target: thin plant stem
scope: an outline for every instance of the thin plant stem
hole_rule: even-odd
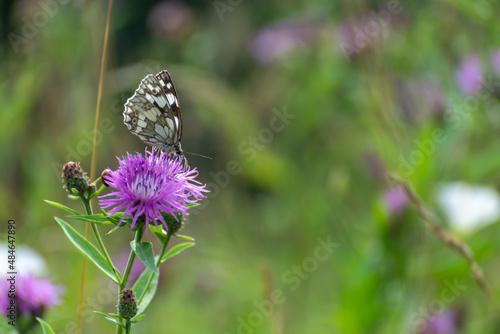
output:
[[[124,274],[123,273],[123,278],[119,287],[119,291],[118,294],[122,294],[120,293],[126,288],[131,270],[136,256],[135,251],[131,250],[129,257]],[[144,235],[146,226],[144,225],[143,225],[139,227],[137,231],[134,239],[136,243],[140,243]],[[116,334],[121,334],[123,331],[123,327],[117,325],[117,329]],[[121,321],[124,319],[120,317],[119,320]],[[125,333],[129,333],[128,331]]]
[[[102,102],[102,95],[104,83],[105,66],[107,59],[107,52],[109,41],[109,35],[113,2],[113,0],[109,0],[108,5],[108,9],[101,58],[101,62],[96,107],[94,126],[93,145],[91,158],[90,179],[95,180],[97,157],[97,148],[100,113]],[[76,334],[80,334],[81,332],[82,313],[85,282],[87,263],[87,259],[84,257],[82,265],[82,273],[80,291],[80,295],[78,311]],[[90,223],[87,223],[85,229],[85,238],[88,240],[90,236]]]
[[[426,221],[429,228],[434,235],[442,242],[446,245],[459,253],[469,263],[470,269],[477,283],[482,290],[491,301],[497,312],[500,314],[500,306],[496,300],[489,285],[484,276],[482,268],[477,262],[472,251],[464,241],[460,240],[447,232],[442,226],[442,224],[436,216],[428,209],[423,201],[407,181],[396,175],[390,174],[390,178],[402,186],[411,201],[415,206],[421,217]]]
[[[135,251],[131,250],[127,264],[120,287],[120,292],[127,287],[128,279],[136,256]],[[137,231],[134,239],[136,244],[141,242],[144,235],[145,229],[146,227],[147,226],[143,225],[139,227]]]
[[[132,333],[131,328],[131,324],[132,324],[130,320],[126,320],[126,326],[125,330],[126,334],[130,334]]]
[[[172,234],[168,231],[167,230],[167,235],[165,241],[162,245],[161,251],[160,252],[156,263],[156,267],[159,268],[161,261],[162,258],[165,253],[167,247]],[[147,291],[148,290],[150,285],[156,274],[154,273],[152,273],[151,277],[146,287],[145,291]],[[140,301],[139,299],[139,304],[141,303],[142,299],[145,295],[144,293],[141,297]]]
[[[104,255],[108,263],[113,269],[115,273],[115,277],[116,277],[118,281],[120,279],[115,269],[111,259],[105,247],[99,232],[95,223],[87,223],[90,224],[90,225],[94,235],[100,247],[100,248]],[[84,200],[84,204],[88,215],[94,214],[92,212],[92,210],[89,200]]]

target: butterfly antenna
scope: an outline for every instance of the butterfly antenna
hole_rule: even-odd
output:
[[[189,155],[197,156],[211,160],[214,160],[211,157],[195,153],[191,152],[184,151],[184,153],[191,154]]]

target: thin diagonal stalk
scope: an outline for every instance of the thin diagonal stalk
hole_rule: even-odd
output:
[[[459,253],[462,257],[466,259],[470,266],[470,269],[474,276],[476,282],[493,304],[497,312],[500,314],[500,307],[494,296],[490,287],[484,276],[482,268],[477,262],[472,251],[464,241],[460,240],[447,232],[442,226],[442,225],[438,218],[428,209],[423,201],[407,181],[391,173],[389,177],[401,185],[421,216],[427,223],[432,233],[442,242],[446,245]]]
[[[105,29],[103,45],[101,57],[101,63],[97,98],[94,125],[93,146],[91,160],[90,179],[95,180],[97,157],[97,142],[98,130],[102,100],[102,94],[104,82],[105,66],[107,59],[107,54],[111,17],[113,4],[113,0],[109,0],[107,17]],[[77,334],[81,333],[82,310],[87,263],[87,259],[85,257],[82,264],[82,273],[80,291],[80,297],[78,309]],[[87,223],[85,230],[85,237],[88,241],[90,234],[90,223]]]

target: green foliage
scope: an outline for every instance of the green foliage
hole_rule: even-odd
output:
[[[391,1],[314,1],[243,1],[224,12],[216,11],[213,2],[185,1],[188,14],[178,13],[175,21],[187,22],[183,29],[163,30],[169,21],[161,11],[161,25],[151,21],[162,5],[145,2],[126,2],[114,8],[98,144],[96,177],[106,168],[117,169],[115,156],[144,151],[144,144],[123,125],[123,105],[146,74],[168,69],[175,83],[184,119],[182,145],[185,150],[210,156],[213,160],[187,156],[211,191],[206,200],[191,209],[185,228],[172,238],[158,275],[153,274],[150,251],[142,260],[150,264],[133,285],[140,307],[136,320],[146,313],[146,320],[134,325],[134,333],[237,333],[240,323],[263,318],[251,333],[415,333],[417,324],[427,325],[435,305],[458,313],[463,321],[458,333],[498,333],[498,314],[473,279],[466,263],[431,234],[411,205],[392,215],[385,199],[388,186],[385,172],[403,173],[449,231],[453,229],[436,196],[441,184],[456,181],[497,187],[500,183],[500,129],[499,74],[491,59],[500,48],[499,4],[493,1],[400,1],[402,13],[392,15],[380,34],[361,36],[356,52],[347,57],[343,49],[340,26],[351,19],[373,18],[385,10]],[[116,228],[121,216],[99,211],[98,196],[91,199],[95,215],[85,215],[80,203],[69,199],[60,181],[61,166],[69,160],[77,161],[89,172],[99,69],[106,9],[106,2],[77,3],[61,4],[56,14],[15,52],[8,38],[0,45],[2,81],[0,87],[0,212],[19,221],[18,244],[29,245],[44,254],[54,282],[68,287],[62,306],[43,315],[58,333],[69,332],[68,323],[74,320],[79,296],[82,257],[74,251],[74,246],[116,282],[116,274],[94,242],[83,241],[85,221],[97,223],[113,260],[130,251],[130,217]],[[475,253],[495,296],[500,295],[498,269],[500,224],[496,221],[463,238]],[[274,46],[289,46],[289,38],[279,43],[278,32],[260,52],[250,40],[262,29],[283,21],[304,23],[306,30],[296,30],[294,36],[314,34],[312,41],[301,41],[297,49],[268,64],[262,64],[251,54],[268,52]],[[482,98],[462,92],[456,74],[463,60],[473,55],[479,58],[485,80],[494,84]],[[103,276],[89,267],[85,295],[107,314],[116,308],[116,291],[106,295]],[[6,6],[6,31],[21,34],[25,17],[29,22],[40,7],[37,1],[31,6]],[[85,316],[83,333],[113,332],[114,326],[90,314]],[[447,303],[441,298],[447,283],[456,279],[467,287]],[[144,238],[159,254],[155,237],[162,242],[168,235],[164,229],[151,228]],[[318,239],[327,236],[340,245],[331,253],[322,253]],[[259,310],[276,296],[279,290],[283,295],[268,314]],[[169,258],[192,245],[195,238],[198,246],[178,257]],[[69,218],[49,220],[63,209]],[[435,130],[442,131],[443,140],[435,141]],[[294,118],[279,118],[285,111]],[[111,191],[101,186],[101,195]],[[322,262],[314,254],[324,255]]]

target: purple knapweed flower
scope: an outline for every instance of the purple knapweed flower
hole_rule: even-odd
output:
[[[426,326],[423,326],[422,330],[417,333],[422,334],[448,334],[457,333],[460,328],[462,317],[460,313],[454,310],[447,310],[437,314],[433,314],[428,321],[423,323]]]
[[[307,49],[312,40],[317,36],[317,28],[314,23],[306,22],[298,22],[289,20],[275,22],[268,26],[260,30],[255,34],[250,42],[249,48],[252,57],[258,62],[263,65],[270,65],[285,56],[297,50],[303,49]]]
[[[400,187],[393,187],[395,188],[390,188],[385,191],[384,196],[384,200],[386,204],[388,211],[391,216],[395,215],[404,210],[407,206],[409,202],[408,196],[404,188]]]
[[[472,95],[476,93],[483,83],[483,73],[481,63],[478,57],[473,55],[462,61],[456,73],[458,84],[462,92],[467,95]]]
[[[45,309],[50,308],[60,304],[60,296],[64,291],[63,287],[52,284],[49,279],[38,277],[30,273],[26,275],[20,275],[15,278],[15,287],[16,292],[15,297],[16,305],[19,311],[19,314],[30,315],[41,317]],[[9,277],[3,277],[0,281],[0,313],[7,315],[9,311],[8,307],[11,303],[8,293],[11,287],[11,281],[8,280]]]
[[[156,33],[169,36],[181,36],[192,27],[194,20],[194,16],[192,10],[187,5],[182,2],[173,0],[175,1],[163,1],[155,5],[148,14],[147,22],[150,29]]]
[[[105,209],[113,207],[108,213],[112,215],[124,209],[119,225],[127,215],[132,218],[131,228],[134,228],[139,217],[144,216],[146,224],[153,223],[158,227],[157,220],[160,220],[164,227],[168,229],[167,224],[162,216],[162,212],[171,215],[177,219],[175,214],[188,214],[188,205],[197,202],[202,198],[206,197],[202,192],[209,192],[205,188],[206,186],[197,181],[198,172],[196,168],[192,169],[188,166],[184,157],[173,157],[162,152],[157,157],[157,150],[153,148],[152,152],[146,150],[144,156],[139,153],[135,155],[129,154],[121,159],[117,157],[119,164],[119,169],[115,171],[106,170],[105,183],[117,191],[100,196],[100,206]]]

